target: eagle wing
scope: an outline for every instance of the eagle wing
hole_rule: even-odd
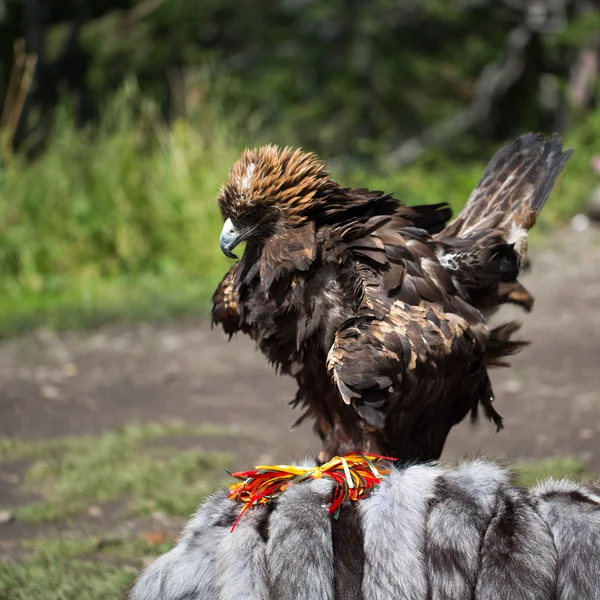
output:
[[[220,324],[224,330],[230,337],[241,329],[240,316],[237,294],[234,288],[241,262],[236,262],[229,270],[218,286],[213,296],[212,301],[213,305],[212,312],[212,324]]]
[[[425,243],[426,235],[401,224],[396,216],[387,222],[378,222],[374,217],[365,224],[357,224],[339,233],[342,240],[348,240],[348,250],[355,258],[351,265],[355,296],[361,299],[355,314],[336,331],[327,359],[327,368],[343,401],[354,408],[368,429],[386,438],[382,446],[405,458],[411,455],[422,457],[439,455],[449,428],[491,395],[484,359],[489,333],[482,314],[458,297],[448,273],[437,261],[432,249]],[[351,235],[352,230],[361,226],[370,232],[368,237]],[[414,424],[420,420],[424,431],[419,435]],[[405,435],[413,438],[403,441]],[[338,251],[344,246],[337,244]],[[488,416],[495,417],[486,409]]]
[[[527,310],[531,310],[535,298],[516,280],[527,259],[527,239],[529,231],[547,200],[558,176],[572,154],[571,150],[563,151],[560,139],[555,133],[549,141],[538,134],[525,134],[501,149],[492,157],[480,181],[457,218],[434,237],[446,248],[446,264],[470,295],[473,303],[481,309],[494,309],[506,302],[520,305]]]
[[[506,238],[510,235],[511,229],[515,226],[526,231],[530,229],[549,196],[556,180],[573,152],[572,150],[563,151],[560,138],[555,133],[549,141],[539,134],[528,133],[521,136],[511,143],[503,147],[492,157],[481,179],[458,216],[440,234],[440,239],[455,237],[468,237],[474,233],[490,229],[504,230]]]
[[[451,369],[456,365],[473,363],[477,353],[477,340],[465,319],[453,313],[445,313],[440,307],[433,305],[412,306],[397,300],[383,319],[372,316],[359,316],[348,321],[337,333],[327,359],[328,368],[343,401],[353,407],[370,428],[383,431],[390,413],[423,411],[426,403],[441,399],[444,389],[455,376]]]

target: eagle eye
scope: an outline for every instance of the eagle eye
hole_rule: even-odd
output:
[[[256,206],[245,211],[243,215],[243,220],[246,221],[257,221],[260,216],[260,212]]]

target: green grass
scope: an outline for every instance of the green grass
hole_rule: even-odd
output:
[[[173,542],[153,544],[141,539],[118,542],[106,546],[100,545],[94,536],[78,539],[42,538],[23,543],[22,547],[28,557],[24,561],[0,562],[0,600],[117,600],[132,583],[142,563],[142,558],[156,556],[168,550]]]
[[[197,449],[177,451],[167,445],[151,446],[147,442],[184,436],[212,436],[235,435],[233,430],[210,426],[191,427],[183,425],[154,425],[150,426],[132,426],[108,432],[98,437],[87,436],[62,438],[33,442],[10,438],[0,439],[0,459],[4,461],[28,458],[33,461],[25,473],[25,489],[42,497],[15,510],[17,520],[33,523],[56,521],[79,513],[91,505],[119,499],[127,500],[130,514],[147,514],[158,510],[171,515],[187,515],[193,512],[201,499],[225,480],[224,469],[231,464],[232,457],[228,454]]]
[[[579,481],[593,478],[593,476],[587,472],[584,463],[572,457],[552,457],[536,461],[522,461],[515,466],[515,471],[518,475],[517,480],[519,484],[525,487],[533,487],[539,482],[551,477],[557,479],[566,478]]]
[[[172,545],[172,539],[153,543],[140,536],[126,539],[115,539],[107,543],[94,537],[68,538],[39,538],[21,543],[21,549],[25,556],[20,560],[0,563],[0,600],[6,600],[115,600],[122,597],[133,581],[145,558],[153,558],[169,550]],[[528,486],[534,486],[539,479],[548,477],[582,479],[585,475],[584,465],[575,459],[564,457],[556,457],[548,459],[523,463],[517,467],[520,484]],[[1,448],[3,455],[12,457],[37,456],[43,451],[45,442],[33,444],[18,441],[10,444],[5,441]],[[76,447],[73,438],[53,442],[44,449],[52,451],[67,447]],[[138,431],[137,435],[147,439],[149,432]]]
[[[205,495],[212,492],[229,478],[223,469],[231,465],[232,457],[224,453],[207,451],[201,448],[189,450],[177,449],[177,441],[185,438],[187,447],[194,438],[239,437],[239,432],[229,427],[208,424],[199,426],[174,423],[127,427],[107,432],[99,436],[78,436],[41,440],[29,440],[13,437],[0,437],[0,466],[18,466],[17,461],[27,461],[22,491],[38,494],[41,498],[13,509],[17,521],[37,525],[50,522],[58,523],[61,528],[74,517],[84,515],[85,508],[114,500],[125,500],[124,517],[159,512],[182,519],[193,513]],[[143,537],[142,532],[131,534],[129,529],[121,530],[118,526],[112,531],[106,531],[100,540],[94,537],[78,537],[75,530],[52,537],[21,541],[16,560],[0,562],[0,600],[115,600],[121,597],[143,565],[143,559],[160,555],[171,547],[173,539],[153,541]]]
[[[58,552],[48,552],[43,547],[35,552],[28,562],[8,562],[0,563],[0,600],[116,600],[122,597],[123,592],[132,582],[135,576],[134,569],[114,566],[69,556],[62,547]]]
[[[107,432],[99,436],[78,436],[36,441],[5,437],[0,439],[0,466],[6,466],[17,461],[29,461],[25,473],[24,491],[35,492],[43,498],[15,509],[16,521],[29,522],[35,533],[36,524],[58,521],[59,529],[89,506],[121,498],[128,501],[128,514],[141,514],[157,511],[183,518],[193,512],[203,497],[224,482],[223,469],[232,460],[224,454],[195,450],[178,451],[170,442],[183,438],[240,435],[230,428],[212,425],[190,426],[183,424],[133,426]],[[103,532],[101,539],[73,532],[76,522],[67,525],[64,533],[20,542],[13,560],[0,562],[0,600],[116,600],[122,597],[147,559],[151,559],[169,550],[174,540],[146,537],[142,531],[121,530],[118,525],[111,531]],[[586,476],[584,464],[574,459],[563,456],[544,460],[522,463],[517,466],[519,484],[530,486],[547,477],[582,479]]]
[[[9,296],[0,294],[0,339],[13,336],[42,325],[55,330],[63,329],[74,330],[82,328],[91,328],[115,321],[126,323],[145,321],[160,322],[176,317],[206,315],[210,307],[210,298],[215,288],[217,277],[193,278],[180,273],[166,276],[148,274],[76,281],[56,291],[43,293],[22,288]]]
[[[59,114],[46,152],[29,165],[18,155],[8,164],[0,165],[0,334],[8,335],[41,324],[59,327],[93,325],[112,318],[154,318],[181,313],[206,313],[208,299],[218,278],[231,264],[221,253],[217,242],[221,221],[214,197],[229,168],[243,148],[243,142],[235,140],[214,107],[209,107],[192,123],[181,119],[169,128],[158,119],[154,107],[140,98],[135,86],[129,83],[106,109],[99,125],[78,131],[68,113]]]
[[[168,126],[160,120],[157,110],[130,81],[104,110],[98,124],[79,130],[67,110],[59,111],[46,151],[32,163],[17,154],[0,164],[0,336],[9,336],[40,325],[61,328],[92,326],[111,320],[154,320],[181,315],[199,315],[207,313],[211,292],[231,262],[219,251],[218,238],[222,221],[214,198],[229,169],[244,147],[255,145],[259,137],[252,119],[223,115],[220,107],[208,102],[199,112]],[[430,154],[409,168],[393,170],[371,166],[333,173],[341,183],[391,191],[408,204],[447,201],[458,211],[481,175],[487,158],[464,165],[447,156]],[[578,149],[542,215],[540,229],[548,229],[581,209],[596,181],[589,164],[600,129],[600,111],[591,115],[567,137],[567,144]],[[294,143],[274,135],[269,140]]]

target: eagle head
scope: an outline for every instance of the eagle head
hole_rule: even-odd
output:
[[[247,240],[261,244],[274,234],[282,232],[285,228],[298,226],[306,222],[317,203],[338,187],[327,172],[322,163],[315,155],[296,149],[268,145],[245,151],[230,171],[227,182],[221,187],[217,201],[225,222],[220,237],[220,247],[224,254],[231,258],[237,258],[232,251],[240,242]]]

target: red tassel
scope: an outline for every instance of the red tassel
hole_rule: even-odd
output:
[[[331,504],[328,511],[337,519],[341,506],[347,501],[356,501],[370,494],[381,482],[384,476],[388,475],[391,469],[389,465],[382,468],[375,466],[382,462],[396,460],[388,457],[355,453],[351,453],[341,457],[335,457],[327,463],[318,467],[298,467],[289,465],[277,466],[257,466],[254,471],[246,471],[231,473],[234,478],[241,479],[239,483],[231,484],[229,498],[244,504],[239,516],[231,529],[232,532],[243,515],[253,505],[273,502],[290,485],[313,479],[328,478],[334,482]]]

